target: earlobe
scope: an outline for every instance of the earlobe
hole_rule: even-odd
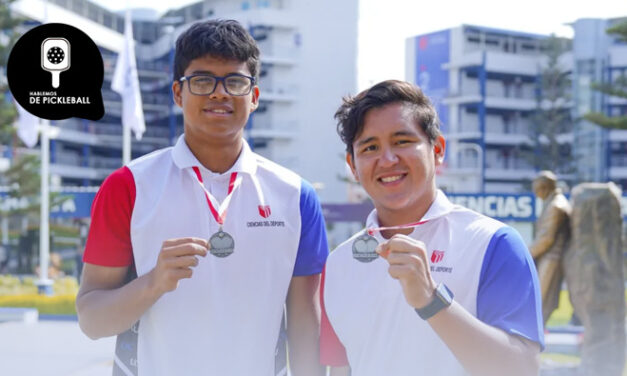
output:
[[[350,153],[346,153],[346,162],[349,167],[354,178],[357,182],[359,182],[359,178],[356,172],[353,159],[351,154]]]
[[[182,108],[181,88],[181,86],[180,82],[175,81],[172,85],[173,100],[177,105],[178,106]]]
[[[435,142],[434,149],[434,155],[437,162],[439,164],[443,163],[444,159],[446,145],[446,141],[443,136],[439,135]]]
[[[260,94],[259,88],[258,86],[254,86],[252,90],[252,105],[250,111],[250,113],[254,112],[258,107],[259,103],[259,92]]]

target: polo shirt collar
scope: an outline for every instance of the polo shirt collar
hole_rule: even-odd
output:
[[[202,169],[205,169],[191,151],[185,141],[183,133],[178,139],[172,150],[172,157],[175,165],[181,169],[198,166]],[[243,144],[241,152],[233,166],[225,173],[219,175],[229,174],[233,172],[255,174],[257,167],[257,162],[255,157],[247,142],[243,139]]]
[[[436,193],[436,198],[420,221],[428,221],[444,216],[448,214],[453,210],[455,205],[450,202],[446,196],[442,191],[438,189]],[[366,222],[366,228],[375,228],[380,227],[376,210],[375,208],[369,215]]]

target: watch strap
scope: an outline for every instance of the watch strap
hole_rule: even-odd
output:
[[[419,309],[415,308],[416,313],[423,319],[426,320],[428,319],[443,309],[451,305],[453,300],[454,296],[450,289],[443,283],[439,283],[434,292],[434,296],[432,301],[428,305],[424,307]]]

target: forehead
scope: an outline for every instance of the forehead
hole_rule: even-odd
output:
[[[414,134],[423,137],[427,137],[419,124],[415,120],[408,106],[402,103],[392,103],[387,105],[369,110],[364,117],[363,121],[363,125],[358,135],[355,138],[355,142],[367,138],[376,138],[392,136],[399,132]]]
[[[225,75],[231,73],[238,73],[246,75],[251,75],[251,73],[247,66],[246,62],[242,62],[237,60],[226,59],[221,57],[217,57],[212,55],[206,55],[201,57],[191,60],[184,73],[188,75],[196,73],[207,73],[217,75]]]

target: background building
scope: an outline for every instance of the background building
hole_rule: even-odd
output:
[[[534,144],[547,141],[533,133],[539,110],[547,107],[541,88],[540,77],[548,61],[543,43],[547,36],[466,25],[458,27],[410,38],[406,42],[406,78],[420,85],[437,105],[448,143],[447,164],[442,170],[439,182],[442,187],[452,192],[516,193],[530,190],[529,182],[539,170],[533,162]],[[613,181],[627,188],[627,131],[607,130],[579,119],[589,111],[600,110],[610,115],[626,114],[627,108],[625,101],[603,95],[589,88],[592,82],[610,82],[627,71],[627,45],[607,35],[605,30],[618,20],[581,19],[573,23],[575,33],[571,48],[559,58],[559,68],[572,79],[572,90],[559,106],[570,115],[556,133],[561,153],[573,160],[557,168],[560,178],[571,185],[581,181]]]
[[[573,45],[573,118],[578,119],[587,112],[594,111],[603,112],[609,116],[627,115],[627,101],[605,95],[590,89],[590,84],[594,82],[612,83],[620,76],[627,74],[627,44],[606,33],[606,29],[625,18],[607,19],[579,19],[572,24],[575,34]],[[578,156],[577,171],[579,180],[592,181],[613,181],[622,186],[627,191],[627,130],[606,130],[581,119],[575,123],[574,132],[574,152]]]
[[[345,202],[347,194],[345,184],[340,178],[345,172],[342,162],[343,146],[336,134],[333,116],[341,97],[356,91],[357,33],[357,0],[333,2],[334,12],[328,12],[329,1],[283,0],[205,0],[160,15],[149,9],[136,9],[132,12],[137,61],[147,130],[140,141],[133,139],[132,158],[172,144],[183,131],[182,114],[171,98],[173,42],[191,23],[208,18],[236,19],[244,25],[258,42],[261,50],[260,105],[247,124],[245,134],[253,150],[295,171],[314,184],[324,202]],[[124,14],[112,12],[86,0],[18,0],[11,6],[14,12],[28,19],[26,28],[42,22],[61,22],[75,26],[87,33],[100,48],[105,66],[105,77],[102,89],[105,106],[105,116],[96,122],[75,118],[52,123],[60,131],[50,144],[52,185],[99,185],[108,174],[122,165],[122,149],[121,104],[119,95],[110,89],[117,54],[123,43]],[[319,27],[322,19],[325,27]]]
[[[448,144],[446,164],[442,170],[439,182],[442,187],[451,192],[471,192],[512,193],[530,191],[528,182],[537,174],[531,157],[534,152],[533,128],[534,115],[542,104],[539,100],[539,75],[548,58],[542,53],[541,43],[545,36],[476,26],[464,25],[458,27],[411,38],[406,41],[407,56],[406,75],[408,80],[417,83],[436,104]],[[567,73],[571,67],[569,53],[560,58],[560,64]],[[573,138],[560,134],[560,143],[565,145],[567,153]],[[562,103],[566,110],[570,103]]]

